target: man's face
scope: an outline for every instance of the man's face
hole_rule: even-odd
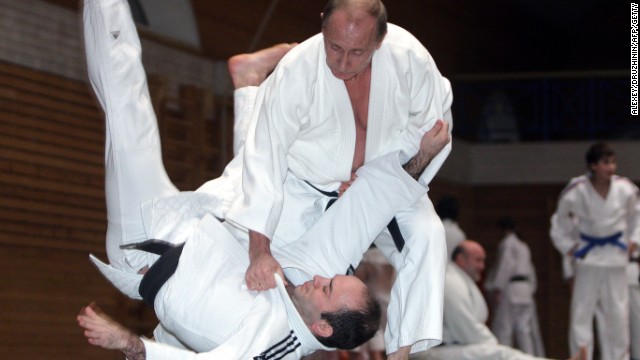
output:
[[[362,306],[363,296],[366,290],[364,283],[355,276],[338,275],[331,279],[325,278],[320,276],[316,276],[311,280],[295,288],[291,297],[293,302],[299,311],[305,323],[311,324],[319,320],[322,312],[333,312],[344,308],[353,309],[357,309]]]
[[[323,30],[325,51],[327,64],[334,76],[341,80],[349,80],[361,73],[370,65],[373,54],[379,47],[380,43],[376,37],[377,32],[376,21],[372,16],[367,15],[361,16],[358,20],[349,19],[344,11],[338,10],[332,14],[327,25]]]
[[[463,261],[458,262],[458,265],[476,282],[480,281],[485,267],[485,254],[484,250],[473,247],[473,248],[467,250],[467,252],[460,257]]]
[[[590,167],[594,177],[596,180],[605,182],[610,180],[613,175],[615,174],[617,166],[617,161],[615,156],[609,156],[601,159],[596,163],[590,165]]]

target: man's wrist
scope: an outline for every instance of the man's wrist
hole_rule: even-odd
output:
[[[416,180],[420,179],[419,178],[431,161],[432,157],[426,154],[418,153],[405,164],[402,167],[410,176]]]
[[[128,360],[146,360],[146,353],[144,344],[142,340],[138,337],[132,334],[127,338],[127,343],[125,347],[122,351],[125,355]]]
[[[258,232],[250,231],[249,255],[251,260],[259,256],[266,254],[271,255],[270,246],[270,240],[264,235]]]

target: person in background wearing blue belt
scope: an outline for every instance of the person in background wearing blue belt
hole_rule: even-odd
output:
[[[555,247],[564,255],[571,256],[575,273],[571,304],[569,342],[571,351],[583,346],[587,347],[591,358],[594,344],[593,326],[594,316],[601,332],[600,347],[602,360],[616,360],[629,359],[630,338],[629,333],[629,292],[625,271],[630,255],[640,243],[640,204],[637,186],[627,178],[616,175],[616,153],[608,144],[600,142],[591,146],[586,154],[587,174],[572,179],[560,195],[556,211],[551,218],[550,236]]]

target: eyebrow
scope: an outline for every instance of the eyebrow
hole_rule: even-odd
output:
[[[335,278],[332,278],[330,282],[330,287],[329,285],[330,289],[330,295],[332,294],[333,290],[333,282]]]

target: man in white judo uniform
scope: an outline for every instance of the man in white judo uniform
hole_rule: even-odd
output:
[[[536,290],[537,280],[528,245],[518,237],[516,230],[516,222],[510,217],[506,216],[498,219],[498,225],[502,231],[504,236],[498,246],[498,255],[485,283],[485,288],[491,293],[494,300],[491,330],[501,344],[512,347],[515,339],[515,347],[526,353],[539,356],[545,356],[539,329],[534,294]]]
[[[479,243],[469,240],[464,240],[453,252],[453,261],[448,264],[445,285],[444,322],[444,330],[443,345],[439,346],[413,357],[412,360],[494,360],[498,359],[525,360],[542,359],[498,343],[496,338],[485,324],[488,317],[488,307],[477,283],[480,279],[485,265],[485,251]],[[570,359],[584,359],[586,355],[586,350],[582,349]]]
[[[372,240],[400,208],[408,206],[426,193],[426,188],[416,182],[419,172],[412,173],[406,166],[412,164],[419,170],[427,165],[415,157],[402,168],[398,153],[391,153],[360,169],[360,177],[345,194],[316,224],[305,237],[285,249],[275,249],[274,254],[282,264],[288,277],[306,280],[288,294],[281,277],[275,274],[277,289],[259,293],[242,288],[245,270],[249,263],[247,251],[229,231],[230,225],[221,223],[211,215],[218,206],[219,199],[205,192],[178,192],[168,178],[162,164],[158,131],[140,58],[140,43],[125,0],[86,0],[84,8],[85,39],[90,80],[105,113],[107,136],[105,147],[107,210],[108,214],[107,251],[111,264],[107,265],[93,259],[103,273],[119,290],[133,298],[143,298],[153,306],[162,325],[154,333],[157,340],[172,343],[173,347],[138,338],[95,311],[91,306],[84,309],[78,318],[92,344],[123,350],[130,359],[177,359],[197,356],[185,347],[201,353],[197,357],[233,359],[248,358],[297,358],[327,346],[351,348],[371,337],[377,328],[373,303],[367,299],[365,286],[354,276],[333,276],[347,268],[354,255],[361,256]],[[437,147],[442,148],[448,141],[448,134],[445,130]],[[352,239],[346,246],[337,246],[342,236]],[[376,210],[363,219],[363,214],[375,206]],[[331,279],[312,275],[330,273]],[[163,240],[146,243],[147,238]]]
[[[348,185],[361,165],[387,153],[400,150],[402,164],[416,154],[422,135],[440,119],[451,123],[452,92],[449,82],[441,76],[431,56],[419,41],[405,30],[387,23],[383,4],[377,0],[330,1],[322,16],[322,33],[302,42],[287,53],[270,76],[260,87],[244,149],[243,190],[224,218],[242,229],[249,230],[251,262],[246,279],[251,288],[276,286],[270,274],[281,271],[269,248],[286,246],[300,237],[322,213],[329,201]],[[410,351],[420,351],[440,343],[442,334],[441,320],[446,247],[443,228],[427,195],[396,214],[392,230],[383,232],[376,243],[398,273],[391,295],[385,339],[387,353],[393,358],[406,358]],[[450,143],[430,164],[419,179],[426,187],[450,152]]]
[[[616,156],[612,148],[605,143],[597,143],[590,147],[586,155],[588,174],[573,178],[561,193],[556,210],[551,219],[550,235],[554,245],[562,254],[570,256],[573,260],[574,278],[571,304],[569,344],[572,351],[582,346],[589,347],[590,357],[593,350],[593,322],[595,317],[602,332],[601,360],[620,360],[629,358],[629,301],[627,281],[625,273],[630,254],[640,241],[640,203],[637,186],[627,178],[615,175],[616,167]]]

